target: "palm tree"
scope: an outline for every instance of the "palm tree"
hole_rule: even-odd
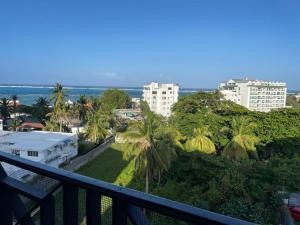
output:
[[[33,105],[34,109],[34,111],[33,113],[41,122],[45,120],[46,116],[49,112],[49,103],[47,99],[43,97],[38,97],[36,100],[35,104]]]
[[[208,126],[204,126],[193,130],[195,131],[194,132],[194,138],[191,139],[187,141],[185,145],[185,149],[190,152],[193,151],[197,151],[208,154],[216,153],[216,149],[214,144],[211,140],[210,138],[212,135],[213,134],[209,131],[209,127]]]
[[[49,131],[50,131],[54,132],[59,130],[59,126],[58,123],[56,123],[52,121],[47,121],[46,124],[45,128],[44,129],[44,130]]]
[[[6,98],[2,98],[0,101],[0,110],[3,121],[3,124],[5,124],[7,119],[10,117],[11,108],[9,104],[9,100]]]
[[[52,92],[52,96],[50,97],[50,101],[53,101],[54,102],[54,106],[61,105],[59,104],[65,103],[65,98],[68,96],[66,92],[63,88],[63,87],[60,83],[56,83]]]
[[[66,92],[61,84],[57,83],[54,88],[52,92],[52,95],[50,99],[54,104],[54,108],[52,113],[51,114],[51,119],[53,122],[56,121],[59,123],[59,131],[62,132],[63,124],[65,121],[67,117],[67,111],[65,101],[66,96],[67,98],[67,94]]]
[[[149,180],[153,179],[155,175],[168,171],[170,166],[174,148],[166,148],[167,144],[157,138],[162,136],[157,134],[160,125],[160,121],[156,118],[158,117],[152,113],[147,113],[147,116],[142,121],[134,123],[124,135],[126,141],[132,145],[132,148],[129,148],[125,155],[125,158],[129,158],[134,157],[135,167],[135,171],[137,175],[145,175],[145,192],[148,193],[149,191]]]
[[[16,131],[19,125],[21,125],[21,124],[16,118],[12,121],[12,125],[10,126],[12,126],[12,130],[15,131]]]
[[[18,99],[17,95],[12,95],[11,100],[12,98],[13,104],[13,108],[14,114],[16,114],[17,108],[17,101]]]
[[[177,156],[176,149],[176,147],[180,147],[181,141],[177,141],[180,143],[179,146],[176,139],[176,138],[173,133],[172,133],[167,130],[162,130],[156,134],[155,137],[155,146],[160,156],[164,163],[164,165],[160,166],[154,166],[153,172],[154,176],[158,176],[158,184],[160,184],[161,176],[164,172],[168,172],[170,168],[172,163]]]
[[[78,108],[79,118],[81,121],[85,121],[86,120],[87,112],[87,105],[88,101],[86,97],[87,96],[81,95],[80,95],[79,99],[77,101]]]
[[[86,137],[90,140],[96,143],[100,143],[99,142],[107,137],[108,133],[107,129],[108,125],[107,117],[99,110],[96,111],[92,110],[94,111],[89,111],[87,117],[86,133]]]
[[[247,159],[249,158],[248,154],[253,155],[251,156],[257,157],[256,149],[255,145],[259,143],[259,139],[253,133],[256,126],[256,124],[250,121],[249,118],[245,117],[237,117],[235,118],[234,118],[231,124],[231,128],[229,131],[232,137],[232,140],[226,145],[222,154],[224,156],[229,159],[234,160],[240,160]],[[228,132],[228,129],[224,129],[227,130]]]

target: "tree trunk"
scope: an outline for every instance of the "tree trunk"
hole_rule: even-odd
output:
[[[62,120],[60,120],[60,132],[62,132]]]
[[[159,169],[158,174],[158,183],[160,186],[161,178],[161,173]]]
[[[147,166],[146,171],[146,181],[145,192],[148,193],[149,193],[149,170]]]

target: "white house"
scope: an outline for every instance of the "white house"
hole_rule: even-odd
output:
[[[50,132],[41,131],[23,132],[16,132],[0,131],[0,150],[9,153],[16,155],[23,158],[49,165],[49,166],[58,167],[63,163],[66,162],[78,154],[78,140],[77,135],[73,134],[66,133]],[[9,175],[19,179],[27,180],[31,178],[32,174],[25,170],[9,165],[5,163],[2,163],[3,167]]]
[[[149,84],[144,86],[143,93],[143,100],[147,102],[149,104],[150,110],[156,113],[167,117],[171,115],[171,107],[178,101],[179,85],[177,84],[163,84],[152,82]]]
[[[287,88],[286,83],[282,82],[265,81],[257,80],[251,80],[247,79],[233,79],[226,81],[220,83],[219,88],[220,92],[223,94],[225,99],[232,101],[249,109],[250,110],[255,111],[268,112],[274,109],[286,108],[286,102]]]

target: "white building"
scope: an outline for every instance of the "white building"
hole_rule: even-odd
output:
[[[171,115],[171,108],[178,100],[179,85],[177,84],[163,84],[152,82],[148,85],[144,85],[143,96],[143,100],[147,102],[149,104],[150,110],[156,113],[167,117]]]
[[[132,104],[132,108],[139,108],[140,106],[141,99],[139,98],[131,98]]]
[[[16,132],[0,131],[0,150],[9,153],[16,155],[23,158],[49,165],[54,167],[58,167],[63,163],[74,157],[78,154],[78,140],[77,135],[67,133],[49,132],[40,131],[24,132]],[[33,176],[30,172],[2,162],[3,167],[9,175],[17,179],[27,180]]]
[[[249,109],[249,110],[256,111],[268,112],[274,109],[286,108],[286,102],[287,88],[286,83],[282,82],[263,81],[257,80],[251,80],[247,79],[234,79],[226,81],[220,83],[219,90],[223,94],[225,99],[232,101]]]
[[[3,131],[3,121],[4,120],[0,119],[0,132]]]

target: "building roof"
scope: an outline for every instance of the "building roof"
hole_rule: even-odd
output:
[[[26,127],[37,129],[43,129],[44,127],[44,125],[40,123],[29,122],[25,122],[23,123],[17,128]]]
[[[56,145],[58,143],[63,141],[67,141],[70,137],[75,136],[77,135],[69,133],[50,132],[42,131],[20,132],[14,132],[0,131],[0,145],[9,146],[14,149],[27,150],[42,151]]]
[[[226,83],[232,80],[233,81],[236,83],[248,83],[250,81],[256,81],[251,79],[246,78],[248,79],[244,78],[246,79],[232,79],[220,82],[222,83]]]

